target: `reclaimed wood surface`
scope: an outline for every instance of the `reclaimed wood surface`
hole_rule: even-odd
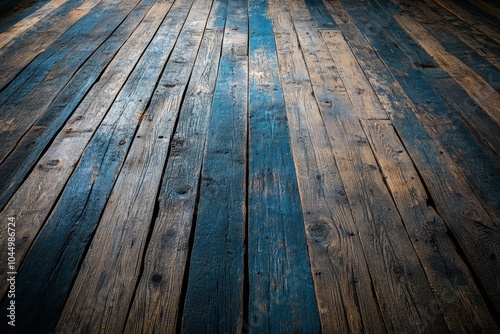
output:
[[[500,333],[500,66],[500,7],[495,1],[483,0],[153,0],[45,0],[0,20],[0,287],[0,333]]]

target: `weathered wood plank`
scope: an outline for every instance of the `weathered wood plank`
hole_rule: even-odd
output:
[[[375,51],[352,22],[351,18],[338,2],[329,2],[332,15],[342,31],[382,104],[390,116],[397,132],[427,187],[431,197],[436,206],[437,213],[442,217],[455,241],[455,245],[462,252],[465,259],[477,276],[482,286],[486,290],[488,299],[492,300],[498,313],[498,299],[500,295],[498,287],[499,258],[498,251],[499,239],[498,227],[486,211],[477,196],[467,183],[465,177],[442,147],[426,131],[421,119],[414,113],[417,109],[390,73]]]
[[[58,39],[63,39],[70,34],[78,32],[86,23],[99,20],[92,19],[82,20],[89,13],[94,7],[98,10],[107,4],[109,5],[109,1],[96,3],[92,8],[88,8],[94,4],[94,0],[89,0],[83,4],[88,3],[88,6],[79,7],[70,11],[67,10],[73,7],[71,2],[64,4],[59,10],[49,15],[42,21],[38,23],[35,29],[25,32],[21,38],[16,38],[0,49],[0,61],[2,65],[0,68],[0,90],[5,88],[8,83],[12,81],[21,81],[16,76],[35,59],[35,64],[30,65],[33,68],[48,58],[57,51]]]
[[[69,0],[52,0],[25,18],[8,29],[7,31],[0,33],[0,49],[4,47],[7,44],[13,39],[18,37],[28,30],[33,28],[38,22],[44,19],[48,19],[49,15],[58,10],[60,6]],[[93,0],[86,2],[89,4],[96,4],[101,0]]]
[[[457,81],[460,85],[485,112],[500,126],[500,95],[487,81],[449,52],[423,27],[409,16],[407,13],[394,14],[394,18],[411,38],[417,42],[427,53],[431,55],[442,68],[452,77]]]
[[[147,14],[148,20],[143,22],[120,50],[101,77],[100,81],[92,88],[67,123],[56,137],[47,151],[2,212],[2,216],[15,215],[22,223],[17,230],[18,240],[16,246],[17,258],[20,263],[53,206],[79,160],[82,153],[128,77],[134,68],[172,3],[157,2]],[[5,294],[6,284],[1,284],[0,295]],[[0,244],[5,244],[5,239],[0,235]],[[2,247],[1,251],[6,252]]]
[[[182,332],[189,333],[216,332],[227,333],[241,332],[243,325],[243,310],[244,306],[243,293],[245,240],[246,196],[246,163],[248,62],[248,17],[246,1],[228,1],[227,20],[224,32],[223,46],[208,133],[201,177],[200,196],[198,205],[195,230],[182,323]]]
[[[478,0],[466,0],[482,10],[484,12],[494,16],[498,19],[500,19],[500,8],[498,7],[498,3],[494,4],[489,2],[490,1]]]
[[[328,12],[323,1],[321,0],[304,0],[307,5],[310,13],[316,24],[319,29],[333,29],[336,25],[334,21]]]
[[[199,187],[202,161],[208,129],[219,63],[227,4],[216,1],[213,5],[212,14],[205,33],[185,99],[183,103],[173,140],[159,195],[158,213],[144,259],[144,269],[134,295],[134,299],[128,316],[124,332],[129,334],[158,332],[171,333],[176,332],[177,319],[180,315],[181,294],[189,251],[189,241],[192,230]]]
[[[361,121],[361,122],[384,177],[384,181],[388,186],[419,259],[422,264],[437,301],[436,308],[432,308],[432,312],[442,312],[451,331],[456,332],[464,331],[472,332],[487,328],[492,331],[496,326],[466,265],[455,250],[453,243],[446,234],[446,228],[442,221],[433,208],[427,205],[426,191],[413,165],[402,144],[388,121]],[[322,35],[335,61],[345,58],[355,58],[340,31],[323,31]],[[358,86],[349,79],[349,74],[339,71],[346,88],[350,95],[357,115],[362,119],[363,103],[356,108],[357,101],[352,98],[353,90]],[[365,95],[371,96],[371,100],[375,103],[371,108],[385,112],[363,73],[359,72],[356,76],[361,76],[368,86]],[[435,314],[427,314],[434,318]]]
[[[333,61],[336,66],[335,68],[339,75],[352,103],[352,107],[359,119],[388,119],[388,115],[384,109],[379,107],[379,102],[373,90],[357,60],[346,42],[342,33],[338,30],[331,30],[322,32],[323,39],[330,52]]]
[[[88,92],[119,50],[141,22],[145,14],[153,4],[153,0],[148,0],[140,3],[115,31],[91,56],[74,75],[68,83],[61,91],[43,114],[21,138],[13,151],[0,165],[0,174],[5,176],[0,182],[0,210],[4,207],[48,145]]]
[[[7,155],[13,150],[20,138],[44,112],[82,64],[95,50],[101,44],[107,39],[137,4],[138,0],[122,1],[116,9],[101,8],[94,11],[84,19],[91,18],[90,22],[79,32],[75,30],[76,38],[63,43],[63,47],[43,63],[29,78],[28,82],[15,90],[1,106],[2,112],[0,116],[0,140],[4,143],[0,147],[0,161],[4,160]],[[11,93],[11,88],[0,93],[2,97]]]
[[[423,121],[428,132],[443,146],[466,176],[469,183],[483,203],[488,212],[494,219],[495,224],[500,228],[500,194],[497,190],[500,185],[498,156],[481,146],[480,142],[473,136],[468,127],[477,127],[476,120],[480,115],[460,115],[464,111],[469,112],[469,108],[452,109],[468,101],[468,96],[456,82],[447,80],[447,75],[438,67],[426,68],[428,67],[416,68],[413,63],[427,53],[417,45],[411,42],[411,39],[393,19],[388,11],[384,10],[379,3],[387,0],[378,0],[377,2],[369,1],[363,4],[353,3],[346,1],[340,1],[353,16],[359,28],[376,50],[383,61],[388,66],[391,74],[416,106],[415,111]],[[445,90],[441,85],[455,85],[454,89],[462,92],[462,99],[453,104],[448,102],[451,96],[439,96]],[[497,129],[498,133],[498,125],[494,124]]]
[[[427,205],[428,195],[410,158],[398,137],[390,121],[361,121],[378,163],[404,222],[413,246],[418,254],[438,303],[431,308],[432,313],[425,314],[431,318],[442,312],[452,333],[489,332],[495,333],[498,329],[470,272],[463,260],[457,252],[453,243],[447,234],[447,229],[442,219],[435,211],[433,207]]]
[[[317,304],[314,292],[311,269],[308,257],[304,225],[293,159],[291,155],[289,132],[278,67],[273,31],[266,1],[252,0],[249,4],[249,24],[250,30],[249,53],[249,143],[248,237],[249,295],[249,332],[259,333],[298,332],[319,333],[319,320]]]
[[[273,25],[288,121],[293,154],[297,173],[299,190],[301,199],[310,259],[321,323],[322,333],[359,333],[363,332],[382,333],[386,331],[374,292],[364,254],[340,177],[323,120],[313,94],[309,76],[286,5],[280,1],[269,1],[269,10]]]
[[[486,22],[479,17],[472,14],[467,11],[463,8],[456,4],[451,1],[435,0],[434,1],[461,20],[475,28],[480,31],[489,38],[493,40],[495,43],[500,44],[500,33],[499,29]]]
[[[319,332],[319,319],[307,249],[307,244],[295,170],[290,148],[289,133],[281,85],[279,77],[274,38],[266,1],[258,0],[250,0],[249,5],[249,26],[250,30],[249,51],[249,129],[248,250],[249,284],[249,333],[267,332],[278,333],[300,332],[315,333]]]
[[[398,14],[405,13],[409,15],[417,22],[423,26],[427,32],[433,36],[445,50],[457,58],[464,64],[485,80],[497,91],[500,91],[500,83],[492,79],[500,77],[500,70],[489,61],[495,62],[496,57],[498,61],[499,56],[491,55],[490,44],[495,49],[495,43],[490,42],[486,49],[486,55],[481,48],[485,45],[480,45],[477,41],[473,39],[472,47],[460,39],[461,36],[466,36],[465,40],[467,41],[468,34],[461,30],[453,24],[449,23],[440,16],[433,12],[425,3],[416,5],[414,2],[408,4],[409,1],[398,1],[398,6],[391,1],[387,7],[384,1],[384,7],[393,14]],[[456,17],[454,22],[460,22]],[[450,15],[444,11],[448,16]]]
[[[141,270],[143,254],[146,244],[163,172],[179,111],[201,41],[211,5],[211,1],[195,1],[186,20],[189,24],[184,25],[146,111],[142,118],[124,163],[103,213],[89,249],[79,271],[58,325],[56,332],[77,332],[83,329],[93,332],[119,332],[123,330],[134,292]],[[185,3],[181,6],[189,7],[191,3]],[[102,309],[108,310],[103,314]],[[150,81],[149,86],[154,87]]]
[[[146,107],[162,69],[176,40],[190,7],[190,3],[183,3],[170,11],[164,23],[151,42],[109,111],[81,157],[80,161],[52,213],[31,249],[39,249],[27,256],[19,271],[18,283],[27,296],[21,300],[25,301],[27,318],[33,312],[36,316],[30,317],[31,321],[25,319],[26,327],[33,321],[45,321],[56,322],[63,306],[82,257],[115,182],[118,172],[121,167],[138,122]],[[46,312],[51,312],[52,316],[40,319]],[[50,303],[50,307],[41,307],[45,303]],[[169,7],[171,3],[164,3],[164,7]],[[162,8],[155,7],[159,12]],[[57,280],[50,279],[57,276]]]
[[[397,69],[393,72],[397,79],[403,84],[414,101],[423,111],[422,116],[427,118],[431,128],[437,128],[436,135],[440,137],[451,136],[449,143],[460,143],[466,138],[470,142],[469,132],[484,149],[492,160],[498,165],[500,164],[500,128],[452,78],[448,76],[439,68],[437,63],[423,50],[418,47],[413,47],[405,36],[403,41],[399,33],[390,37],[394,42],[385,44],[384,48],[396,42],[398,49],[400,46],[407,56],[413,59],[413,64],[404,57],[388,60],[389,64],[396,65],[406,62],[406,68],[390,66]],[[398,13],[402,10],[391,1],[379,0],[378,4],[382,5],[384,10],[390,13]],[[439,96],[442,102],[437,102],[429,87],[422,86],[421,90],[418,94],[414,94],[415,87],[419,87],[419,77],[424,79],[428,84]],[[488,83],[496,87],[495,78],[498,71],[490,68],[488,76],[484,76]],[[474,148],[467,149],[464,144],[463,150],[457,154],[458,158],[465,152],[474,153],[467,157],[468,161],[478,158]],[[452,39],[445,32],[443,39]],[[449,113],[442,113],[447,108],[451,109]],[[382,52],[386,59],[390,53]],[[406,81],[412,81],[410,85],[406,85]],[[406,71],[410,79],[405,78]],[[385,21],[377,16],[377,20]],[[455,26],[450,23],[445,26]],[[416,71],[410,70],[416,66]],[[472,142],[473,147],[478,144]],[[425,7],[421,4],[418,8]],[[388,26],[384,21],[383,26]],[[438,115],[437,119],[433,118]]]
[[[352,212],[368,266],[383,318],[389,331],[402,332],[406,331],[423,332],[448,332],[447,325],[441,314],[429,318],[423,315],[432,311],[431,307],[436,301],[426,277],[418,256],[413,248],[393,200],[383,180],[375,158],[348,96],[328,49],[318,32],[311,26],[311,22],[300,3],[289,1],[296,32],[302,48],[312,85],[330,140],[339,171]]]

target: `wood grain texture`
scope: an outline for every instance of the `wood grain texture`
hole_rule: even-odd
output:
[[[384,179],[390,190],[409,236],[423,266],[437,302],[431,309],[435,313],[442,313],[451,332],[455,333],[488,332],[495,332],[497,327],[487,308],[483,299],[466,264],[455,250],[452,240],[448,236],[446,227],[442,219],[435,211],[433,207],[427,205],[428,195],[412,162],[403,145],[397,135],[390,121],[361,121],[382,172]],[[433,313],[426,313],[427,317],[435,317]]]
[[[228,1],[227,16],[217,82],[214,96],[201,177],[200,196],[197,212],[195,231],[190,262],[189,277],[182,320],[182,333],[215,332],[232,333],[241,331],[243,327],[243,293],[246,209],[246,177],[247,99],[247,70],[248,15],[245,1]]]
[[[433,0],[438,4],[461,20],[470,25],[480,31],[485,35],[496,43],[500,45],[500,30],[496,27],[491,25],[484,21],[481,17],[473,15],[458,5],[450,1],[438,0]]]
[[[2,64],[0,68],[0,89],[8,88],[7,84],[16,79],[25,67],[29,66],[30,62],[36,59],[38,62],[46,59],[58,49],[50,47],[59,40],[64,40],[67,35],[76,32],[82,28],[82,24],[89,23],[88,19],[84,19],[87,15],[92,17],[92,14],[88,15],[92,9],[100,10],[111,3],[118,4],[109,0],[102,3],[92,0],[88,0],[87,5],[81,8],[74,8],[72,1],[63,4],[59,10],[52,12],[43,20],[37,23],[36,28],[25,32],[22,36],[13,40],[0,49],[0,60]]]
[[[374,94],[373,89],[364,74],[363,70],[360,66],[355,56],[350,49],[342,34],[339,30],[322,30],[321,35],[330,53],[336,68],[352,103],[353,109],[359,119],[389,119],[386,111],[381,107],[376,95]]]
[[[258,333],[265,331],[277,333],[301,332],[314,333],[319,332],[319,319],[312,278],[295,170],[290,148],[289,134],[281,84],[279,78],[275,43],[266,0],[251,0],[249,4],[249,134],[248,247],[249,287],[249,332]]]
[[[7,31],[0,33],[0,49],[3,47],[13,39],[21,35],[26,31],[32,28],[35,24],[44,19],[50,14],[59,8],[63,4],[69,0],[52,0],[28,16],[22,19],[22,21],[17,23],[7,30]],[[93,0],[88,2],[95,5],[99,1]]]
[[[4,207],[6,203],[19,186],[47,146],[54,138],[57,133],[75,110],[78,105],[103,73],[118,51],[131,36],[153,4],[152,0],[140,2],[110,37],[100,46],[91,55],[82,65],[39,118],[20,139],[15,148],[0,165],[0,174],[7,176],[0,181],[0,209]],[[153,24],[150,29],[155,28]]]
[[[213,98],[218,71],[227,3],[214,2],[210,19],[207,25],[193,73],[180,113],[179,119],[171,145],[170,152],[159,195],[158,213],[144,259],[144,266],[127,320],[124,333],[172,333],[176,332],[177,318],[181,316],[179,306],[182,301],[181,296],[190,246],[189,241],[195,216],[195,209],[199,188],[201,168],[211,113],[211,103]]]
[[[358,234],[338,171],[324,123],[313,94],[308,71],[303,59],[286,4],[281,1],[269,1],[269,10],[273,25],[288,121],[293,154],[296,169],[306,231],[309,253],[321,323],[322,332],[327,333],[365,332],[372,333],[381,333],[386,331],[372,287],[370,275]]]
[[[500,19],[500,8],[498,7],[498,3],[493,4],[495,3],[489,1],[479,0],[466,0],[482,10],[484,12],[494,16],[498,19]]]
[[[456,17],[437,4],[432,0],[427,0],[417,3],[407,0],[397,0],[393,2],[401,7],[405,12],[409,14],[418,22],[434,33],[438,34],[443,40],[449,39],[457,41],[457,39],[470,48],[469,52],[464,53],[461,61],[468,60],[473,57],[477,58],[482,57],[498,69],[500,66],[499,44],[493,43],[473,27],[467,25]],[[488,77],[485,77],[490,81]]]
[[[407,14],[402,13],[394,15],[394,18],[401,26],[425,51],[429,53],[446,72],[457,81],[460,85],[485,112],[500,126],[500,95],[494,88],[489,85],[487,81],[463,63],[456,57],[450,53],[424,28]]]
[[[378,98],[390,116],[396,130],[424,181],[435,204],[437,213],[441,216],[455,241],[455,245],[462,251],[464,257],[476,274],[487,293],[486,297],[493,301],[494,305],[498,305],[498,274],[499,270],[498,257],[498,227],[489,215],[461,172],[445,150],[427,133],[421,120],[415,112],[416,108],[400,86],[390,74],[385,66],[368,42],[352,23],[351,19],[342,7],[338,6],[338,2],[330,2],[335,12],[331,12],[364,71]]]
[[[424,122],[426,131],[443,146],[466,177],[471,187],[483,203],[489,214],[494,218],[494,222],[500,222],[500,193],[496,190],[500,186],[498,157],[487,150],[480,143],[468,129],[467,122],[475,123],[475,116],[470,114],[469,118],[461,115],[462,111],[461,105],[468,102],[468,96],[454,80],[450,80],[434,61],[416,44],[411,42],[411,39],[393,19],[388,11],[380,3],[387,0],[380,0],[376,2],[370,1],[363,4],[353,3],[346,1],[340,1],[355,18],[360,30],[374,47],[383,61],[390,69],[390,73],[404,90],[406,95],[410,98],[416,107],[415,111]],[[455,95],[441,94],[449,91],[442,87],[447,85],[463,92],[454,104],[447,101]],[[423,67],[419,69],[414,64],[423,58],[427,58],[424,63],[432,64],[430,68]],[[360,36],[352,30],[351,34]],[[498,133],[498,125],[493,124],[496,129]],[[454,110],[455,105],[460,108]]]
[[[17,229],[18,240],[16,246],[17,259],[20,263],[58,198],[80,158],[82,153],[101,122],[149,43],[148,37],[152,38],[155,32],[154,27],[158,27],[171,6],[171,2],[159,2],[152,7],[147,15],[149,20],[142,23],[118,53],[101,77],[100,81],[93,87],[52,143],[47,152],[43,155],[30,175],[6,206],[1,215],[6,216],[13,215],[23,222]],[[7,285],[2,284],[0,292],[4,294]],[[4,243],[5,239],[0,235],[0,242]],[[29,199],[28,206],[25,199]],[[7,251],[2,248],[2,252]]]
[[[22,325],[28,328],[41,322],[44,327],[53,328],[63,307],[75,276],[80,262],[111,191],[129,145],[130,137],[134,135],[136,126],[153,91],[154,85],[146,83],[150,80],[156,82],[165,61],[170,53],[165,47],[174,42],[179,31],[166,32],[164,27],[153,41],[137,66],[135,74],[131,76],[116,99],[113,105],[81,157],[79,164],[65,188],[43,229],[38,236],[33,249],[37,248],[23,263],[19,272],[18,281],[22,291],[30,295],[20,299],[27,303],[18,305],[25,308],[26,318]],[[50,276],[54,274],[57,279],[43,279]],[[180,26],[186,17],[181,16]],[[48,302],[51,306],[40,307]],[[184,12],[190,10],[188,5]]]
[[[0,265],[9,268],[12,234],[5,223],[15,217],[16,329],[1,321],[0,333],[208,333],[500,333],[500,192],[500,126],[482,107],[488,100],[472,95],[468,79],[481,79],[498,92],[500,46],[490,36],[500,31],[496,15],[484,11],[494,0],[364,0],[40,0],[31,7],[0,19],[0,72],[0,223]],[[0,271],[1,315],[5,318],[11,298],[7,292],[10,287],[5,268]]]
[[[211,5],[209,1],[195,1],[186,19],[190,21],[190,25],[184,25],[145,113],[142,117],[131,146],[103,212],[91,244],[80,269],[57,327],[57,332],[78,332],[82,329],[97,332],[122,332],[141,269],[143,254],[153,216],[156,198],[174,128],[182,100],[200,44]],[[131,98],[149,101],[148,95],[136,94]],[[107,312],[96,311],[95,305],[101,305]],[[191,3],[184,3],[180,6],[188,9]],[[113,271],[105,270],[111,266],[115,266]],[[184,21],[184,17],[180,16],[180,22]],[[163,30],[171,27],[162,26]]]
[[[0,148],[0,161],[4,160],[9,153],[13,150],[23,134],[33,126],[33,122],[43,115],[45,111],[83,63],[88,59],[98,46],[106,40],[126,17],[129,12],[138,4],[139,0],[128,0],[120,3],[116,10],[109,9],[95,10],[89,18],[90,22],[80,32],[84,37],[77,43],[69,43],[71,40],[50,58],[48,59],[29,76],[30,80],[25,84],[19,87],[3,102],[3,96],[9,94],[11,90],[4,90],[0,98],[2,111],[0,118],[0,139],[3,144]]]
[[[432,207],[427,206],[427,193],[409,156],[393,129],[390,122],[381,120],[373,121],[361,120],[363,127],[382,172],[385,182],[388,186],[400,214],[413,246],[423,267],[430,285],[436,297],[436,308],[430,308],[434,312],[442,312],[451,332],[472,332],[487,328],[492,331],[497,327],[486,308],[480,310],[475,306],[485,304],[468,268],[459,255],[455,252],[453,243],[446,234],[447,230],[442,220]],[[336,55],[340,58],[347,57],[355,58],[339,31],[323,31],[322,35],[332,55]],[[372,108],[385,112],[371,86],[363,93],[375,103]],[[350,95],[355,93],[356,85],[349,78],[347,73],[339,72]],[[357,114],[362,114],[364,104],[359,105],[351,98]],[[362,71],[355,78],[362,78],[369,84]],[[427,316],[434,317],[433,313],[427,313]],[[469,291],[464,294],[458,291]]]
[[[334,63],[318,31],[312,28],[306,14],[298,3],[290,1],[291,13],[294,23],[299,41],[302,46],[305,61],[308,68],[315,96],[323,118],[345,189],[346,196],[350,204],[356,226],[360,235],[360,239],[384,320],[389,331],[448,332],[447,325],[441,316],[430,318],[423,316],[423,312],[431,312],[431,305],[436,302],[416,254],[413,249],[395,205],[378,169],[376,161],[358,119],[353,111],[348,95],[339,75],[334,69]],[[373,194],[377,194],[376,201]]]

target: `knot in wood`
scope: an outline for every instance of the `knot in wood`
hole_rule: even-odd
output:
[[[322,220],[318,220],[309,224],[307,229],[309,237],[313,239],[316,243],[323,244],[330,243],[333,237],[331,228],[327,222]]]

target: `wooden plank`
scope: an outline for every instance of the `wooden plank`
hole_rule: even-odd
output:
[[[16,247],[18,263],[20,263],[69,178],[86,146],[128,77],[134,68],[156,30],[171,6],[171,2],[157,2],[147,14],[148,20],[142,22],[138,28],[120,50],[101,77],[100,81],[95,84],[64,127],[55,138],[48,150],[42,157],[27,179],[16,193],[2,212],[2,216],[14,216],[25,222],[19,226],[16,232],[18,237]],[[4,294],[7,286],[3,283],[0,290],[0,295]],[[0,245],[7,242],[0,235]],[[25,205],[28,198],[30,205]],[[3,247],[0,251],[5,252]]]
[[[434,79],[427,67],[434,66],[424,58],[429,57],[424,51],[419,48],[412,48],[404,52],[408,55],[417,54],[419,59],[423,59],[421,65],[417,64],[417,68],[421,67],[425,78],[431,81],[434,89],[453,111],[462,115],[463,123],[466,127],[465,131],[469,131],[476,139],[481,146],[485,149],[498,166],[500,163],[500,128],[474,101],[465,91],[457,87],[457,83],[450,77],[442,77],[438,73]],[[428,9],[419,20],[423,22],[440,41],[444,41],[446,48],[450,47],[455,54],[462,55],[460,59],[466,59],[467,64],[473,65],[472,70],[477,71],[478,67],[483,70],[479,71],[485,80],[496,89],[499,85],[494,78],[498,77],[498,71],[486,62],[490,66],[485,66],[484,61],[477,61],[474,53],[451,36],[452,32],[446,30],[447,27],[454,27],[457,20],[440,25],[435,22],[431,24],[426,23],[432,15],[428,7]],[[391,1],[383,0],[378,2],[390,13],[397,13],[401,12],[401,8],[397,6]],[[439,121],[431,120],[429,121],[444,124],[445,120],[449,122],[450,117],[448,115],[447,118]],[[442,15],[449,14],[440,7],[436,5],[439,8]],[[413,16],[420,17],[414,10],[410,10]],[[418,9],[427,8],[423,5],[418,5]],[[440,15],[435,19],[442,23]],[[408,43],[397,43],[401,46]],[[438,66],[433,59],[432,63]],[[452,123],[457,121],[452,118]],[[404,6],[406,11],[408,6]],[[442,72],[440,68],[438,72]],[[421,55],[424,53],[425,57]]]
[[[486,13],[487,13],[494,16],[498,19],[500,19],[500,8],[498,7],[498,3],[494,4],[489,2],[490,1],[478,0],[466,0],[479,8]]]
[[[189,251],[189,240],[193,230],[193,223],[199,190],[201,169],[211,111],[211,107],[218,71],[227,3],[214,2],[211,17],[206,29],[192,76],[180,113],[178,124],[176,128],[159,195],[159,207],[152,234],[144,257],[144,269],[134,295],[124,332],[129,334],[159,332],[172,333],[176,332],[177,319],[182,311],[180,307],[184,278]]]
[[[40,21],[47,18],[50,14],[59,9],[60,6],[69,0],[52,0],[25,18],[8,29],[7,31],[0,33],[0,49],[10,42],[11,40],[20,36],[25,32],[30,29],[31,29]],[[92,0],[87,3],[92,4],[96,4],[101,0]]]
[[[359,333],[363,332],[382,333],[387,331],[382,320],[358,234],[339,174],[323,120],[313,94],[308,72],[286,5],[278,1],[269,1],[269,10],[273,25],[288,121],[301,201],[312,270],[321,323],[321,330],[325,333]]]
[[[498,259],[499,232],[495,223],[485,210],[477,196],[468,184],[464,176],[444,149],[427,133],[421,120],[415,113],[416,108],[399,84],[395,80],[370,44],[359,30],[353,23],[352,19],[344,9],[336,2],[329,2],[331,13],[342,31],[382,104],[389,114],[397,132],[428,189],[432,200],[435,204],[437,213],[442,217],[453,238],[456,247],[460,250],[471,269],[478,277],[481,287],[486,291],[488,300],[492,301],[497,312],[499,303],[498,274],[499,270]]]
[[[332,18],[329,14],[322,0],[304,0],[307,5],[310,13],[316,24],[319,29],[331,29],[335,28],[336,24]]]
[[[480,53],[470,47],[459,38],[453,34],[458,33],[464,34],[452,24],[446,23],[440,16],[435,24],[430,24],[424,21],[422,24],[418,18],[413,18],[425,28],[429,34],[433,36],[446,51],[454,56],[467,67],[485,80],[496,92],[500,91],[500,82],[494,79],[500,77],[500,70],[492,64],[483,56],[484,52],[478,48]],[[388,2],[384,1],[384,7],[390,12],[394,14],[400,14],[404,10],[399,6],[395,5],[392,1]],[[495,49],[495,46],[493,46],[487,49]],[[385,7],[385,3],[390,4]],[[496,44],[490,42],[489,45]],[[455,19],[455,22],[460,20]],[[447,28],[450,27],[452,31]]]
[[[94,11],[84,19],[85,22],[88,16],[91,20],[80,32],[76,32],[76,37],[63,44],[61,49],[43,63],[29,78],[27,83],[15,89],[7,89],[2,92],[2,96],[9,96],[1,106],[2,110],[0,117],[0,139],[3,144],[0,148],[0,161],[3,161],[15,146],[21,137],[43,113],[61,90],[68,82],[84,61],[88,59],[98,46],[104,42],[137,4],[139,0],[128,0],[120,3],[116,10],[103,8]]]
[[[5,176],[0,182],[0,210],[4,207],[38,159],[42,153],[88,92],[119,50],[138,26],[154,1],[142,1],[115,31],[89,58],[74,75],[68,83],[61,91],[43,114],[21,138],[12,152],[0,165],[0,174]]]
[[[0,60],[2,64],[0,68],[0,89],[4,89],[8,83],[15,79],[18,74],[32,61],[37,57],[46,59],[51,55],[39,56],[45,51],[62,36],[68,32],[80,30],[72,27],[90,12],[93,7],[99,7],[104,5],[96,2],[98,0],[89,0],[83,3],[81,7],[68,11],[73,6],[71,2],[62,6],[59,11],[52,13],[42,21],[38,23],[35,29],[25,32],[21,38],[16,38],[0,49]],[[52,49],[53,54],[57,49]]]
[[[264,331],[276,333],[302,332],[313,333],[319,332],[319,319],[307,249],[307,245],[294,164],[291,154],[288,127],[282,89],[280,83],[273,31],[268,13],[267,1],[261,0],[251,0],[249,4],[249,107],[248,236],[249,296],[249,332],[259,333]]]
[[[289,1],[291,14],[311,80],[314,93],[322,115],[345,189],[346,197],[349,202],[368,266],[374,289],[378,299],[383,319],[390,331],[401,332],[407,331],[424,332],[447,332],[448,328],[441,314],[437,314],[432,317],[425,317],[425,313],[431,313],[436,301],[417,254],[414,250],[400,216],[378,168],[377,163],[360,123],[353,110],[349,97],[337,72],[329,52],[318,31],[314,29],[300,3]]]
[[[472,98],[496,123],[500,125],[500,95],[494,88],[489,85],[487,81],[467,66],[456,57],[445,49],[427,30],[405,13],[394,14],[394,18],[412,39],[416,41],[425,51],[429,53],[444,70],[457,81],[460,85]]]
[[[459,331],[465,329],[470,332],[486,328],[492,329],[497,328],[466,265],[455,250],[453,243],[446,234],[446,229],[441,218],[437,214],[432,207],[427,205],[426,191],[409,157],[390,124],[390,121],[363,121],[362,124],[383,175],[384,181],[388,186],[419,259],[422,264],[437,301],[436,306],[442,311],[451,331]],[[355,58],[340,31],[323,31],[322,35],[335,61],[347,58]],[[357,101],[352,98],[352,94],[356,94],[356,83],[349,79],[350,74],[339,71],[359,118],[365,104],[361,104],[356,108]],[[362,76],[368,87],[364,94],[371,97],[375,104],[371,108],[385,112],[364,74],[361,70],[356,76]],[[448,274],[453,272],[453,277]],[[434,313],[438,309],[432,309]]]
[[[248,17],[246,1],[228,1],[227,20],[224,32],[223,46],[209,127],[201,177],[200,192],[189,272],[182,323],[182,332],[189,333],[213,332],[232,333],[241,332],[243,327],[243,310],[244,306],[243,293],[245,241],[246,189],[246,157],[247,117]]]
[[[322,32],[323,39],[330,52],[332,60],[351,101],[353,109],[359,119],[388,119],[388,115],[384,109],[379,107],[380,104],[373,90],[356,58],[350,49],[343,36],[339,30],[330,30]]]
[[[500,44],[500,33],[499,29],[489,24],[480,18],[470,13],[461,7],[450,1],[434,0],[438,4],[461,20],[468,24],[472,26],[481,32],[486,36],[494,41],[495,43]]]
[[[107,102],[115,101],[113,105],[90,142],[82,156],[78,156],[73,163],[80,161],[45,225],[32,248],[40,251],[30,253],[23,263],[19,272],[18,282],[20,286],[25,282],[26,288],[20,290],[29,295],[24,300],[27,308],[39,312],[53,312],[57,315],[47,318],[57,322],[58,314],[63,306],[89,239],[105,205],[127,152],[131,136],[135,133],[136,125],[144,111],[163,67],[170,54],[190,7],[191,3],[183,3],[175,6],[163,20],[165,13],[172,3],[162,3],[153,8],[162,15],[151,22],[145,22],[144,28],[151,28],[148,23],[159,25],[163,21],[164,24],[156,33],[152,41],[148,39],[138,53],[133,49],[124,54],[126,63],[137,61],[126,57],[137,55],[142,57],[118,95],[110,98]],[[79,145],[89,131],[84,121],[82,128],[69,129],[59,149],[70,150],[69,154],[71,158],[73,147],[64,145],[71,143],[75,132],[83,137],[76,136],[75,142]],[[105,100],[109,97],[106,95],[114,90],[114,79],[125,80],[128,74],[119,72],[105,77],[109,82],[102,93]],[[145,31],[141,30],[135,37],[135,42],[129,46],[137,46],[138,38],[144,38]],[[99,101],[91,101],[94,107],[104,107],[104,113],[109,106],[101,106]],[[38,190],[41,196],[46,195],[55,200],[51,193],[45,194],[48,189]],[[48,165],[57,170],[58,161],[49,160]],[[50,278],[52,274],[58,277],[59,284],[55,284]],[[66,155],[57,156],[64,166]],[[40,308],[44,303],[50,303],[52,307]],[[36,231],[26,231],[33,238]],[[37,287],[29,282],[36,282],[41,286]],[[40,221],[34,221],[40,226],[44,218]],[[42,206],[42,212],[48,213],[49,207],[46,211]],[[124,63],[116,65],[124,67]],[[67,211],[68,206],[73,211]],[[36,276],[36,280],[29,278]],[[156,32],[153,30],[150,37]],[[22,274],[23,269],[27,274]],[[40,320],[34,317],[34,321]],[[142,52],[147,45],[146,51]]]
[[[184,13],[192,5],[189,15],[179,17],[180,22],[186,20],[189,24],[184,24],[159,82],[156,86],[156,80],[142,83],[151,87],[156,87],[145,114],[143,115],[127,156],[102,215],[101,219],[63,311],[56,332],[76,332],[83,328],[93,332],[119,332],[123,330],[134,292],[141,271],[143,254],[147,241],[164,167],[172,140],[177,117],[198,51],[211,5],[210,1],[196,1],[181,4]],[[162,33],[173,28],[164,22],[161,29]],[[141,94],[133,99],[143,98],[146,103],[150,98]],[[101,275],[95,276],[96,270]]]
[[[467,127],[477,128],[476,120],[481,115],[460,114],[471,110],[467,108],[452,109],[467,101],[468,96],[456,82],[446,80],[447,75],[438,67],[430,68],[424,67],[416,68],[410,58],[421,58],[421,54],[427,54],[417,44],[411,43],[411,39],[379,3],[386,0],[378,0],[378,3],[368,2],[360,5],[346,1],[340,1],[354,16],[359,28],[376,49],[380,57],[387,65],[391,73],[404,90],[406,95],[414,102],[419,117],[424,120],[426,128],[433,137],[440,142],[466,176],[469,183],[479,197],[498,228],[500,224],[500,194],[497,190],[500,185],[500,179],[495,176],[500,174],[498,155],[489,153],[486,147],[482,147],[479,140],[475,138]],[[454,89],[462,91],[462,100],[455,101],[456,105],[447,102],[450,96],[440,96],[442,92],[447,90],[442,85],[455,85]],[[491,121],[497,129],[494,133],[498,133],[498,125]]]
[[[500,68],[500,45],[498,45],[487,38],[474,28],[466,24],[437,4],[432,0],[427,0],[417,3],[407,0],[395,0],[394,2],[400,6],[420,23],[427,28],[433,27],[436,31],[440,31],[443,36],[453,36],[459,39],[470,48],[478,55],[485,58],[486,60],[497,68]],[[495,81],[492,76],[487,76],[487,81],[491,83]]]
[[[432,207],[427,205],[427,193],[420,179],[411,159],[397,135],[390,121],[361,121],[382,172],[403,220],[413,245],[426,272],[427,277],[436,296],[437,304],[433,312],[443,313],[451,332],[460,332],[467,333],[484,331],[489,332],[494,332],[498,329],[474,280],[467,266],[456,251],[453,243],[447,234],[447,229],[441,218]],[[431,312],[430,317],[436,316]]]

